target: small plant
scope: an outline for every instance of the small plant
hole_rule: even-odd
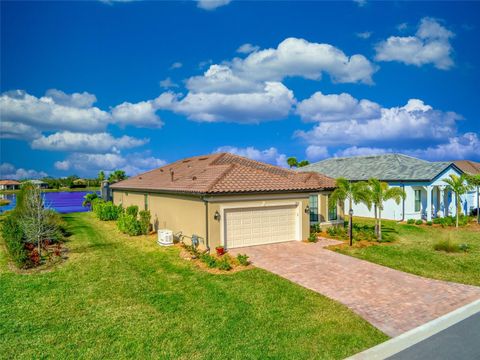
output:
[[[215,249],[218,256],[222,256],[225,252],[225,250],[224,246],[220,245],[215,248]]]
[[[150,229],[151,216],[150,211],[146,210],[143,210],[139,212],[141,231],[142,229],[142,234],[147,235]]]
[[[126,214],[131,215],[136,218],[138,214],[138,210],[139,210],[138,206],[134,205],[131,205],[126,208]]]
[[[248,255],[244,254],[238,254],[237,257],[238,262],[243,266],[248,266],[250,263]]]
[[[206,264],[209,268],[213,268],[217,267],[217,262],[215,258],[209,254],[208,253],[204,253],[200,256],[200,260]]]
[[[92,201],[92,208],[95,214],[99,220],[106,221],[117,220],[120,215],[124,212],[121,205],[115,206],[112,201],[106,202],[101,199],[96,199]]]
[[[142,227],[140,221],[137,220],[137,218],[130,214],[126,213],[122,213],[119,217],[117,222],[117,226],[120,231],[131,236],[137,236],[141,234],[142,234]]]
[[[469,250],[470,246],[468,244],[464,243],[460,244],[459,245],[459,249],[462,251],[467,252]]]
[[[219,270],[228,271],[232,269],[232,267],[228,259],[228,257],[222,257],[221,259],[217,261],[217,267]]]
[[[445,240],[443,240],[437,241],[434,245],[434,249],[438,251],[444,251],[450,253],[462,251],[462,250],[458,244],[454,242],[449,239]],[[462,244],[465,245],[467,244]]]
[[[320,224],[316,223],[318,224],[312,224],[310,227],[310,232],[313,233],[319,233],[321,232],[321,228]]]
[[[406,221],[408,222],[406,223],[411,225],[415,223],[415,220],[413,219],[409,219]]]
[[[422,225],[423,224],[423,220],[419,219],[415,221],[415,224],[418,225]]]
[[[427,220],[426,225],[431,226],[433,225],[433,222],[432,221],[428,221]]]
[[[308,238],[308,241],[314,243],[316,243],[318,240],[317,234],[315,233],[311,233]]]

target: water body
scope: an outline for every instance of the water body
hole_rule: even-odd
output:
[[[85,212],[89,210],[88,208],[82,206],[82,203],[86,194],[94,192],[95,191],[80,191],[70,192],[67,191],[63,192],[45,192],[41,194],[44,196],[45,205],[46,207],[54,210],[60,213]],[[13,209],[16,205],[16,194],[0,194],[0,199],[7,199],[11,201],[8,205],[0,207],[0,213]],[[100,191],[96,193],[100,195]]]

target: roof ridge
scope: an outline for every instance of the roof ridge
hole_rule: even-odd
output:
[[[229,172],[231,172],[236,165],[236,164],[231,163],[233,164],[229,164],[227,168],[222,172],[220,176],[218,176],[206,190],[207,193],[211,191],[220,181],[224,179]]]

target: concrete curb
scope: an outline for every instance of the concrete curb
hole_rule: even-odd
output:
[[[390,340],[345,359],[348,360],[378,360],[385,359],[422,341],[463,320],[479,312],[480,312],[480,299],[479,299],[456,310],[400,335]]]

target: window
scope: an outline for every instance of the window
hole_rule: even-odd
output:
[[[309,198],[310,218],[310,222],[318,222],[318,197],[317,195],[313,195]]]
[[[421,190],[415,190],[415,212],[420,212],[421,210]]]
[[[328,219],[329,221],[333,220],[337,220],[337,207],[336,205],[333,209],[331,208],[329,203],[328,215]],[[330,202],[330,194],[328,197],[328,198]]]
[[[144,210],[148,210],[148,194],[144,194]]]

